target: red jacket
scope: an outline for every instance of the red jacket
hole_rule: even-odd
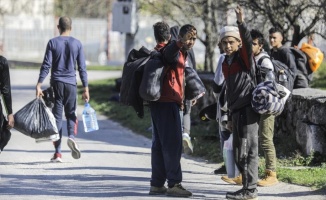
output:
[[[184,72],[185,64],[187,53],[181,52],[182,44],[176,41],[173,41],[164,48],[163,53],[164,62],[166,63],[165,70],[164,68],[165,73],[160,99],[157,101],[164,102],[175,102],[181,106],[183,105],[184,93]]]

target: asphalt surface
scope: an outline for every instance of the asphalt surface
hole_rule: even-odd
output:
[[[26,136],[12,128],[12,137],[9,143],[0,155],[0,200],[39,200],[66,199],[73,200],[88,199],[131,199],[135,200],[150,199],[172,199],[171,197],[161,196],[148,196],[151,171],[150,154],[151,140],[136,134],[124,127],[102,116],[98,116],[100,131],[84,133],[82,128],[81,113],[83,107],[79,106],[77,111],[79,120],[78,134],[76,140],[82,152],[81,159],[76,160],[72,158],[68,146],[66,145],[67,135],[64,134],[62,149],[63,157],[63,163],[54,163],[48,162],[55,151],[51,142],[36,143],[34,139]],[[183,186],[194,193],[192,199],[225,199],[226,192],[238,190],[242,187],[228,184],[222,181],[221,177],[212,173],[218,164],[209,164],[204,160],[184,155],[181,159],[183,172]],[[38,70],[19,70],[11,69],[11,76],[13,103],[13,111],[17,111],[35,98],[35,87],[38,75]],[[258,188],[260,200],[273,200],[277,199],[298,200],[319,200],[326,199],[326,196],[309,188],[285,183],[281,183],[273,187]],[[89,71],[89,80],[121,76],[121,72],[109,72]]]

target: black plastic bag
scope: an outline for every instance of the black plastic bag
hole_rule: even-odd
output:
[[[49,136],[54,134],[58,134],[58,130],[56,124],[54,116],[50,110],[45,104],[41,98],[37,98],[30,102],[21,109],[16,113],[14,114],[15,124],[14,128],[18,131],[26,135],[36,139]]]

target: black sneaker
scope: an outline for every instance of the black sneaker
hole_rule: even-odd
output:
[[[257,189],[243,189],[239,190],[235,192],[227,192],[226,197],[227,199],[236,200],[257,200],[258,198]]]
[[[227,173],[225,165],[223,164],[221,167],[215,170],[214,169],[214,174],[226,174]]]

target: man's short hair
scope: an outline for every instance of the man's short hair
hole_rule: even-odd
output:
[[[180,29],[179,32],[179,36],[183,37],[186,33],[190,31],[195,33],[197,37],[197,31],[196,29],[193,25],[189,24],[185,24],[187,25],[183,25]]]
[[[59,20],[59,25],[60,29],[64,32],[64,31],[71,30],[72,21],[70,17],[64,16],[62,17],[60,17]]]
[[[277,27],[273,27],[269,29],[269,34],[272,34],[278,32],[282,35],[283,38],[283,30],[281,28]]]
[[[169,25],[165,22],[158,22],[153,25],[154,33],[155,40],[159,43],[165,42],[169,40],[170,38],[170,29]]]
[[[254,29],[253,28],[250,32],[251,36],[253,40],[258,39],[258,43],[259,45],[263,45],[264,43],[264,37],[262,33],[258,30]]]

